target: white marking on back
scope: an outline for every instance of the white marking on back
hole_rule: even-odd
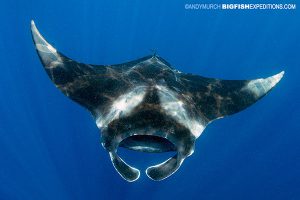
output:
[[[37,29],[33,20],[32,19],[31,24],[33,33],[36,34],[37,38],[40,39],[42,43],[36,43],[36,48],[40,51],[47,53],[51,53],[56,54],[57,52],[57,50],[45,40],[45,39],[40,33]]]
[[[157,85],[156,87],[158,90],[160,101],[162,108],[174,119],[178,122],[183,125],[190,130],[193,135],[197,138],[199,137],[205,128],[205,124],[204,123],[203,124],[201,119],[195,119],[190,117],[184,107],[184,103],[177,98],[177,94],[163,86]]]
[[[139,86],[134,89],[130,92],[126,94],[119,96],[112,104],[110,111],[104,116],[98,116],[98,117],[96,121],[97,125],[99,128],[106,127],[110,122],[123,116],[129,115],[134,108],[141,103],[146,93],[146,87],[144,86]]]
[[[257,98],[258,98],[262,96],[268,92],[271,89],[280,81],[284,74],[284,71],[282,71],[282,72],[273,76],[269,77],[265,79],[260,79],[252,80],[241,90],[249,90],[254,93]]]

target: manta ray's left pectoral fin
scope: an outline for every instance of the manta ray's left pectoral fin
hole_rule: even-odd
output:
[[[39,57],[44,67],[44,68],[51,80],[60,91],[71,99],[83,106],[91,111],[98,106],[98,102],[103,102],[103,94],[98,91],[104,91],[105,83],[109,81],[110,77],[106,75],[107,67],[102,65],[92,65],[81,63],[69,58],[61,53],[49,43],[46,40],[41,34],[35,25],[34,21],[31,21],[31,31],[34,44]]]
[[[266,95],[282,78],[285,72],[283,71],[271,77],[251,80],[223,80],[208,78],[203,77],[194,75],[183,75],[182,80],[189,94],[192,94],[192,98],[198,111],[200,111],[206,119],[208,121],[212,121],[216,119],[221,118],[228,115],[234,114],[248,107]]]

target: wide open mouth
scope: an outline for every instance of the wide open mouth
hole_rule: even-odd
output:
[[[119,147],[128,148],[126,149],[151,153],[160,153],[165,152],[176,151],[176,146],[171,142],[167,139],[162,137],[150,135],[135,135],[128,137],[119,143]]]
[[[146,135],[133,135],[126,138],[120,142],[118,146],[121,147],[137,151],[148,152],[152,152],[159,153],[171,151],[176,151],[176,154],[172,157],[168,159],[160,164],[148,167],[146,171],[147,176],[153,180],[162,180],[168,177],[174,173],[178,169],[185,158],[181,152],[177,151],[177,147],[169,140],[165,138],[160,136]],[[130,182],[134,181],[138,179],[140,175],[140,171],[137,169],[129,165],[119,157],[117,153],[117,149],[109,152],[110,157],[113,164],[118,173],[126,180]]]

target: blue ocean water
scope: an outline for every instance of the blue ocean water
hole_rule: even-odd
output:
[[[299,10],[185,10],[185,4],[196,1],[139,1],[135,0],[129,1],[103,0],[99,1],[17,0],[1,2],[0,57],[0,200],[97,199],[289,199],[300,199],[300,141],[299,112],[300,22]],[[285,70],[285,77],[271,93],[253,106],[238,114],[216,121],[208,126],[202,136],[197,140],[195,153],[185,161],[179,171],[169,178],[160,182],[150,181],[143,172],[139,181],[132,183],[125,182],[114,169],[107,153],[100,144],[100,134],[91,116],[83,108],[72,102],[56,89],[46,74],[35,51],[30,33],[30,19],[35,20],[37,26],[50,43],[66,55],[80,62],[99,64],[113,64],[128,61],[151,54],[153,49],[179,70],[204,76],[226,79],[251,79],[269,76]],[[162,159],[160,156],[124,151],[125,157],[135,165],[143,168]]]

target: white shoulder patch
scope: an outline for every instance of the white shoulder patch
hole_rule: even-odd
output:
[[[113,102],[110,110],[108,114],[104,116],[99,116],[96,121],[98,127],[101,128],[105,127],[112,121],[120,117],[128,115],[135,107],[141,103],[146,93],[146,87],[144,86],[140,86],[135,88],[130,92],[126,94],[120,96]]]
[[[184,107],[184,103],[178,99],[175,93],[163,86],[159,85],[155,86],[158,90],[160,101],[162,107],[167,113],[169,115],[175,120],[179,123],[183,125],[190,130],[193,135],[197,138],[199,137],[205,128],[205,124],[202,123],[201,119],[194,119],[189,116],[185,108]]]

